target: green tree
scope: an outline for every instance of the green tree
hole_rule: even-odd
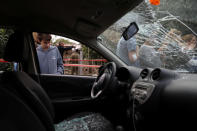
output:
[[[65,44],[73,44],[73,43],[65,39],[61,38],[58,39],[54,41],[56,42],[51,43],[54,45],[59,44],[59,42],[63,42]]]
[[[84,59],[103,59],[103,57],[99,54],[90,48],[84,45],[82,45],[82,47],[83,55]]]

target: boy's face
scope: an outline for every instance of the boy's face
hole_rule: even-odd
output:
[[[50,40],[43,40],[45,39],[41,40],[41,45],[44,50],[47,50],[50,46]]]

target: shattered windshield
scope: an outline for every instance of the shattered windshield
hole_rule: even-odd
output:
[[[158,67],[163,68],[174,70],[181,72],[197,72],[197,34],[195,33],[197,30],[196,21],[196,17],[197,9],[195,6],[197,2],[194,0],[182,0],[176,1],[166,0],[162,0],[160,4],[156,6],[150,4],[149,0],[145,0],[138,6],[129,12],[100,35],[99,38],[102,39],[101,43],[110,50],[116,55],[125,63],[129,66],[135,66],[141,68],[148,68],[146,67],[154,68]],[[131,22],[136,22],[139,28],[138,33],[127,41],[122,37],[122,34],[125,29]]]

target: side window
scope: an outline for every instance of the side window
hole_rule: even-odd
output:
[[[108,61],[105,59],[100,55],[91,49],[84,45],[76,41],[67,38],[54,35],[38,33],[34,32],[33,35],[36,46],[37,53],[40,66],[41,75],[42,74],[47,74],[66,75],[70,75],[91,76],[97,76],[99,67],[106,63]]]
[[[11,35],[14,31],[10,29],[0,28],[0,71],[13,71],[14,69],[14,63],[8,62],[3,59],[4,51],[10,35]],[[17,68],[16,65],[15,67]]]

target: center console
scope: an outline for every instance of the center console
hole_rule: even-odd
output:
[[[153,92],[155,87],[155,85],[150,83],[140,82],[135,82],[133,85],[132,89],[131,87],[131,93],[133,96],[133,98],[138,102],[136,103],[143,104],[149,99],[149,98]]]

